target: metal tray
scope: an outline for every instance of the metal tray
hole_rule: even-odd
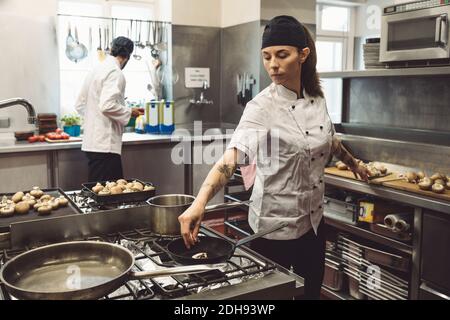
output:
[[[145,201],[154,196],[156,190],[151,190],[139,192],[125,193],[120,194],[112,195],[101,196],[92,191],[92,188],[98,183],[104,185],[108,182],[113,182],[111,181],[101,181],[97,182],[90,182],[82,184],[83,190],[89,193],[89,196],[99,204],[125,203]],[[124,179],[128,182],[132,182],[135,181],[139,182],[144,185],[150,185],[154,187],[152,183],[142,181],[138,179]]]
[[[58,188],[51,189],[40,189],[46,194],[48,194],[54,197],[64,196],[69,202],[68,206],[59,208],[57,210],[53,210],[49,215],[42,216],[37,213],[33,208],[27,214],[23,215],[19,215],[15,214],[9,217],[0,217],[0,232],[5,232],[9,231],[10,225],[13,223],[29,221],[52,218],[63,216],[71,215],[80,213],[69,197],[62,190]],[[5,193],[0,195],[0,197],[6,196],[10,197],[16,193]],[[23,191],[24,193],[28,193],[30,191]]]

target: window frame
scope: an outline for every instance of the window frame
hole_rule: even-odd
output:
[[[343,45],[342,70],[338,71],[353,70],[354,64],[354,40],[355,34],[356,16],[355,7],[335,4],[316,3],[316,41],[328,41],[341,42]],[[347,32],[343,31],[322,30],[322,12],[324,7],[341,7],[346,8],[349,12],[349,23]]]

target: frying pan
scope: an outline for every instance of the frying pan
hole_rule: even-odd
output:
[[[288,222],[281,222],[269,228],[242,239],[235,243],[228,240],[216,237],[203,236],[199,238],[199,242],[189,249],[186,248],[183,238],[179,238],[171,241],[167,246],[167,250],[172,259],[181,264],[186,264],[190,265],[208,263],[206,264],[225,262],[232,256],[236,248],[241,246],[257,238],[280,229],[287,226]],[[206,253],[207,257],[199,258],[194,258],[194,256],[203,254]]]
[[[142,272],[131,271],[134,264],[134,256],[129,250],[119,245],[105,242],[91,241],[74,241],[49,245],[28,251],[13,258],[4,265],[0,275],[0,280],[10,294],[19,299],[36,299],[57,300],[80,299],[98,299],[114,291],[127,281],[132,280],[179,274],[196,273],[220,268],[220,265],[209,266],[205,265],[178,267]]]

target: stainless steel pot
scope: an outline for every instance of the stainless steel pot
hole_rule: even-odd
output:
[[[152,211],[151,218],[151,224],[150,228],[153,233],[164,235],[180,235],[180,225],[177,218],[192,204],[195,199],[195,197],[191,195],[175,194],[169,194],[167,195],[161,195],[150,198],[147,202],[150,206]],[[244,202],[232,202],[213,205],[205,207],[205,213],[221,210],[237,207],[249,203],[249,201]]]

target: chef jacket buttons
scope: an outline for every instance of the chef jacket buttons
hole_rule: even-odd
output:
[[[323,206],[319,205],[319,209],[322,209],[322,207]]]
[[[314,184],[313,189],[316,189],[318,187],[315,185]]]
[[[323,180],[322,179],[318,182],[323,183]]]
[[[315,161],[315,158],[311,158],[311,161]]]
[[[323,126],[320,126],[320,130],[323,130]]]
[[[320,156],[323,157],[324,155],[324,153],[321,153]]]
[[[314,212],[314,210],[311,210],[311,214],[315,213]]]
[[[291,107],[293,111],[294,109],[295,111],[295,105],[294,105]]]
[[[310,100],[310,103],[313,104],[314,102],[314,100]]]
[[[308,135],[309,135],[309,131],[304,132]]]

